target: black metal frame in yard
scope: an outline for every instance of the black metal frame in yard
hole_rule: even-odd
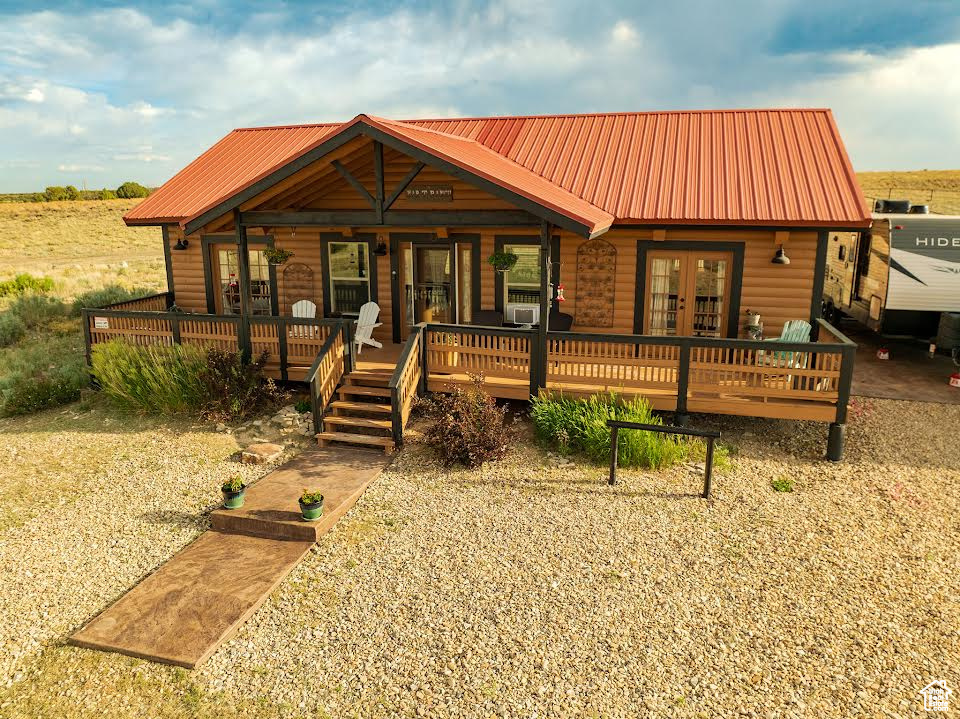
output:
[[[714,449],[714,442],[721,438],[721,432],[717,430],[707,430],[692,428],[679,427],[671,425],[662,425],[615,420],[608,420],[607,425],[611,430],[611,447],[610,470],[608,484],[612,485],[616,484],[616,475],[618,460],[618,442],[620,429],[626,429],[700,437],[707,439],[703,492],[700,497],[707,499],[711,498]]]

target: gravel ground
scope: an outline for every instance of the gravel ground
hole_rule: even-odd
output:
[[[880,400],[858,401],[852,412],[845,463],[822,462],[826,433],[823,425],[728,418],[720,420],[734,451],[734,468],[716,479],[714,502],[697,498],[701,478],[685,467],[655,476],[625,471],[617,488],[602,484],[603,467],[569,466],[527,444],[479,472],[443,472],[416,444],[409,447],[232,640],[194,674],[111,655],[54,645],[17,661],[22,680],[0,695],[3,716],[445,716],[909,717],[923,715],[917,692],[933,678],[960,687],[960,593],[958,511],[960,507],[960,407]],[[58,536],[51,537],[52,514],[2,534],[4,618],[21,606],[43,606],[26,624],[48,640],[59,638],[203,529],[201,508],[214,502],[228,436],[154,428],[102,452],[138,447],[135,457],[111,460],[112,471],[74,504],[74,519],[56,516]],[[4,666],[10,667],[11,639],[21,634],[4,627]],[[147,512],[176,514],[175,522],[148,523]],[[792,479],[793,492],[774,492],[772,479]],[[166,476],[144,494],[143,478]]]

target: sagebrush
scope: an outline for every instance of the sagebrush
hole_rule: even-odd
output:
[[[498,407],[494,399],[483,390],[484,380],[482,375],[471,375],[472,384],[466,387],[456,386],[448,394],[438,394],[417,403],[431,422],[424,434],[425,442],[434,449],[443,464],[447,466],[458,464],[468,467],[477,467],[485,462],[502,458],[507,452],[509,445],[509,435],[506,424],[506,407]]]
[[[156,292],[149,288],[128,288],[117,284],[113,284],[98,289],[85,292],[76,296],[71,307],[76,315],[84,308],[101,308],[113,304],[151,295]]]
[[[52,278],[41,276],[35,276],[28,273],[19,273],[12,279],[0,281],[0,297],[13,296],[18,296],[30,292],[41,293],[51,291],[54,287],[54,282]]]

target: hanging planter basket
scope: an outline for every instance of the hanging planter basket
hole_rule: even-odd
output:
[[[289,250],[278,248],[269,247],[263,250],[263,254],[269,265],[274,266],[279,266],[285,264],[288,260],[294,256],[293,252]]]
[[[516,264],[519,258],[516,254],[509,252],[495,252],[488,257],[488,262],[497,272],[506,272],[512,269]]]

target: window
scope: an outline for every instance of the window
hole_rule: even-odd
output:
[[[540,247],[535,245],[505,245],[503,250],[518,256],[518,261],[512,269],[504,273],[504,282],[505,304],[519,303],[524,304],[540,304]]]
[[[271,288],[269,266],[261,250],[249,249],[248,254],[250,281],[251,303],[250,310],[252,315],[271,315]],[[240,314],[240,300],[238,251],[234,249],[219,249],[218,254],[218,264],[223,314]]]
[[[370,300],[368,244],[363,242],[329,242],[329,263],[331,312],[337,314],[349,312],[358,312],[361,306]]]

